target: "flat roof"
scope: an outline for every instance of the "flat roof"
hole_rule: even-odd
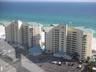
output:
[[[66,55],[65,54],[65,52],[61,51],[59,51],[55,54],[62,56]]]
[[[18,45],[19,43],[18,42],[14,42],[13,45]]]
[[[37,22],[26,22],[30,25],[29,26],[35,27],[39,26],[43,26],[43,25]]]
[[[11,24],[13,22],[3,22],[3,24],[5,27]]]
[[[6,42],[1,40],[0,43],[0,51],[4,53],[6,55],[13,59],[15,59],[16,58],[15,49]]]
[[[46,51],[44,50],[46,49],[44,45],[41,49],[43,50],[41,51]]]
[[[94,58],[90,58],[89,61],[90,62],[94,62]]]
[[[19,44],[24,47],[25,47],[25,44]]]
[[[93,33],[94,32],[91,28],[85,27],[75,27],[75,28],[80,30],[84,32],[89,32]]]
[[[41,53],[41,49],[40,45],[36,45],[38,46],[35,46],[31,48],[28,50],[29,52],[34,54],[35,53]]]
[[[66,56],[67,55],[71,57],[74,56],[70,53],[66,52]]]

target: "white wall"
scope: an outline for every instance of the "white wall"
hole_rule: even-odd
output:
[[[61,40],[63,41],[64,45],[63,43],[63,49],[64,47],[63,51],[66,52],[66,48],[67,42],[66,43],[67,39],[67,25],[62,25],[60,23],[59,28],[59,51],[61,51]],[[64,38],[61,37],[61,32],[64,32]],[[61,27],[63,26],[64,28]],[[63,40],[61,39],[65,39]]]
[[[46,33],[46,41],[45,46],[46,44],[46,50],[51,50],[52,52],[52,28],[54,27],[44,27],[44,29]]]
[[[22,22],[20,21],[18,21],[18,41],[21,45],[22,41]]]
[[[96,50],[96,38],[92,38],[92,50]]]
[[[6,27],[5,28],[6,39],[7,43],[9,40],[11,42],[12,41],[11,36],[11,24],[10,24]]]

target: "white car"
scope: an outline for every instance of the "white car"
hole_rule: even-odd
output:
[[[50,62],[53,64],[57,64],[59,62],[55,61]]]
[[[61,64],[61,61],[59,61],[58,64]]]
[[[11,52],[13,50],[8,50],[8,52]]]

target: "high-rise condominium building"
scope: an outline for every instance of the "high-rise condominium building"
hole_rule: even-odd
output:
[[[85,27],[77,27],[73,28],[68,28],[67,31],[67,52],[72,53],[77,52],[79,54],[79,58],[78,56],[79,60],[83,60],[89,56],[90,58],[91,56],[91,50],[92,52],[91,48],[92,42],[93,33],[92,29]]]
[[[83,60],[89,56],[90,58],[91,54],[91,45],[92,41],[93,33],[92,29],[85,27],[78,27],[70,28],[72,27],[67,27],[67,25],[59,24],[54,24],[48,27],[44,27],[45,33],[45,44],[46,50],[47,50],[54,53],[54,52],[63,51],[66,53],[69,53],[74,54],[72,53],[77,52],[79,55],[79,60]]]
[[[47,50],[51,52],[63,51],[66,52],[66,48],[67,42],[66,44],[67,34],[67,25],[58,24],[54,24],[48,27],[44,27],[45,33],[45,46],[46,50]]]
[[[5,27],[6,41],[11,43],[16,42],[18,42],[20,44],[24,44],[30,47],[32,47],[38,44],[41,44],[41,37],[40,39],[41,35],[41,29],[42,25],[40,23],[36,22],[22,22],[18,20],[14,20],[11,22],[4,22],[3,24]]]

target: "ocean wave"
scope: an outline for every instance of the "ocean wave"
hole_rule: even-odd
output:
[[[1,20],[0,23],[6,22],[6,20]]]

